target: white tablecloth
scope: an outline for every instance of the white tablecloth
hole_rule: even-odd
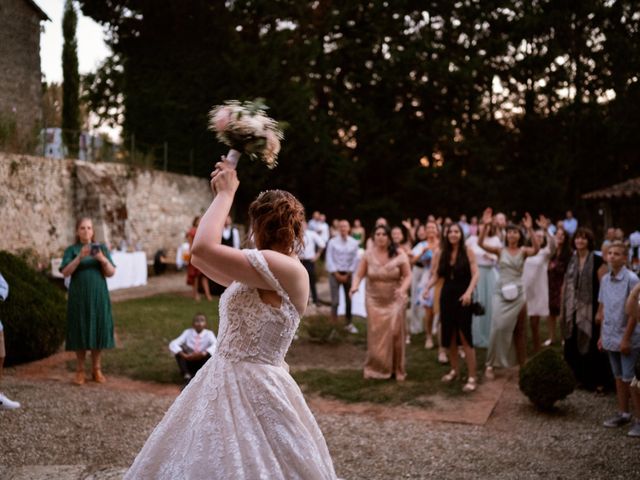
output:
[[[109,291],[125,288],[146,285],[147,281],[147,260],[145,252],[136,252],[130,253],[117,251],[110,254],[116,266],[116,272],[114,276],[107,278],[107,283]]]

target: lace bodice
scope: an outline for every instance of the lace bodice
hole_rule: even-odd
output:
[[[232,361],[242,361],[275,365],[282,365],[286,354],[298,326],[300,318],[288,295],[270,270],[264,257],[260,251],[247,249],[242,251],[253,267],[282,298],[281,307],[274,307],[263,302],[257,289],[238,282],[232,283],[221,297],[219,310],[220,320],[217,355]]]

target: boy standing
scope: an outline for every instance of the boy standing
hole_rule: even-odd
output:
[[[199,313],[193,317],[192,328],[184,330],[179,337],[170,342],[169,347],[170,351],[174,354],[181,374],[187,384],[196,373],[214,353],[217,345],[217,340],[215,334],[210,330],[206,329],[206,315]]]
[[[625,307],[627,299],[640,281],[636,275],[625,267],[627,250],[626,246],[621,241],[614,241],[609,246],[607,259],[611,270],[601,280],[599,295],[599,307],[596,320],[602,323],[601,335],[598,343],[599,347],[607,351],[615,381],[619,412],[614,416],[606,420],[602,425],[612,428],[621,426],[631,422],[632,418],[629,407],[630,397],[632,402],[636,416],[637,417],[627,435],[634,437],[640,437],[640,394],[637,389],[631,389],[630,384],[634,376],[634,366],[640,353],[640,328],[637,328],[637,320],[634,315],[630,315]]]

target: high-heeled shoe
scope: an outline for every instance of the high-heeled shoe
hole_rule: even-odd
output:
[[[85,374],[84,370],[80,371],[78,369],[75,374],[73,381],[74,385],[83,385],[85,382]]]
[[[457,379],[458,375],[457,371],[452,369],[449,373],[445,374],[441,379],[441,381],[445,383],[449,383],[456,379]]]
[[[100,369],[94,369],[93,372],[93,378],[94,382],[99,383],[106,383],[106,379],[102,373]]]
[[[475,391],[477,387],[477,383],[475,377],[469,377],[465,385],[463,386],[462,391],[467,393]]]

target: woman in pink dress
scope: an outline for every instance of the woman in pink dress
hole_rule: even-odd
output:
[[[367,277],[365,302],[368,317],[367,330],[367,355],[364,371],[364,378],[387,379],[394,376],[397,381],[405,380],[405,315],[408,289],[411,282],[411,272],[408,258],[405,253],[397,251],[391,237],[391,233],[387,225],[377,225],[373,234],[373,247],[366,251],[359,265],[350,292],[351,296],[358,291],[360,281]]]

